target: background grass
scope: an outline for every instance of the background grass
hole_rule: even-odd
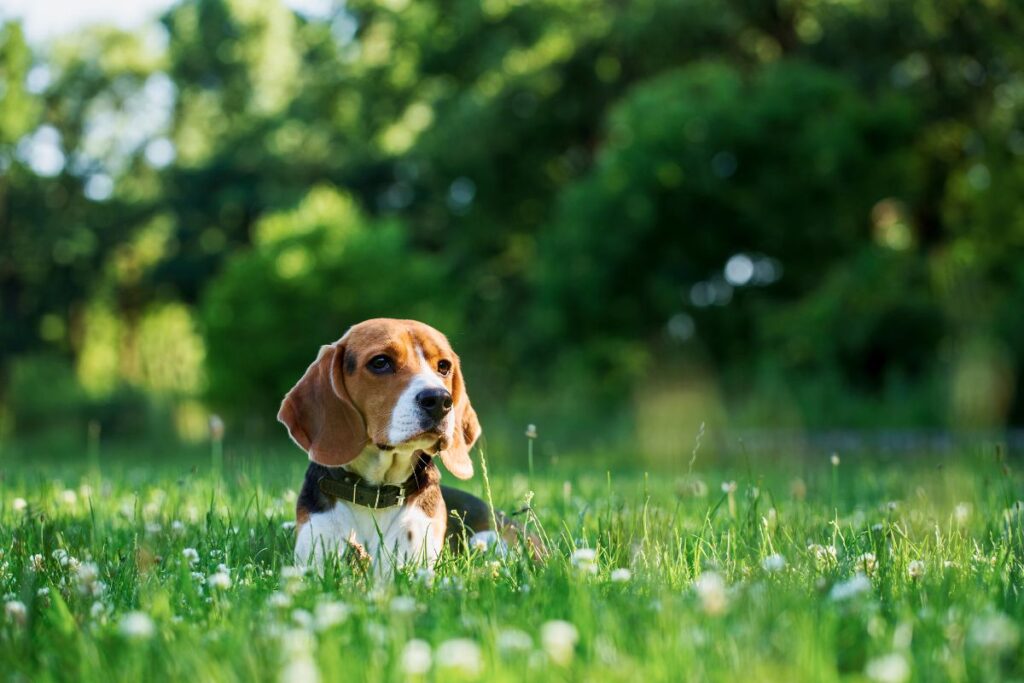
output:
[[[539,565],[514,553],[502,558],[488,551],[443,559],[434,574],[411,571],[392,582],[372,582],[339,565],[322,576],[294,576],[291,566],[293,504],[304,467],[302,459],[250,449],[226,458],[222,475],[211,471],[208,458],[186,451],[172,457],[130,449],[105,453],[97,468],[86,454],[8,452],[0,492],[0,585],[6,609],[0,632],[0,667],[6,680],[312,680],[316,673],[324,680],[620,680],[919,681],[1014,680],[1024,676],[1020,645],[1023,504],[1019,502],[1021,478],[992,448],[978,448],[939,458],[927,455],[896,460],[843,454],[835,466],[827,455],[807,460],[736,459],[647,475],[642,472],[539,462],[533,480],[502,465],[491,465],[494,501],[506,510],[521,510],[532,490],[531,511],[519,517],[539,526],[550,541],[553,555]],[[411,673],[426,647],[433,651],[433,665],[423,673]],[[466,488],[483,495],[479,474]]]

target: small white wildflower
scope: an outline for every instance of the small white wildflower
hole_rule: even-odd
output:
[[[573,566],[585,573],[596,574],[598,569],[596,561],[596,550],[589,548],[579,548],[573,552],[570,559]]]
[[[694,589],[701,603],[702,608],[706,614],[713,616],[723,613],[727,606],[727,595],[725,582],[719,574],[709,571],[701,574],[694,583]]]
[[[4,610],[5,616],[8,621],[20,625],[24,624],[27,619],[27,607],[23,602],[16,600],[9,600],[5,603]]]
[[[343,623],[348,617],[351,611],[348,605],[342,602],[336,601],[318,603],[315,608],[314,619],[314,627],[319,631],[326,630],[336,625]]]
[[[418,582],[427,587],[433,586],[436,575],[433,569],[426,567],[422,567],[416,570],[415,578]]]
[[[563,620],[551,620],[542,625],[540,633],[541,644],[544,651],[554,663],[565,666],[571,662],[575,654],[576,645],[579,639],[578,629],[571,623]]]
[[[734,493],[737,489],[737,483],[734,481],[726,481],[721,484],[721,489],[723,493],[730,494]]]
[[[220,590],[226,590],[230,588],[232,584],[232,581],[229,574],[223,571],[216,571],[208,577],[207,582],[210,587]]]
[[[183,556],[190,565],[194,565],[199,561],[200,557],[198,552],[195,548],[187,547],[189,548],[184,548],[182,552]]]
[[[154,535],[159,534],[162,530],[162,525],[156,522],[147,522],[144,526],[145,531],[147,534]]]
[[[77,494],[74,490],[70,489],[65,489],[61,494],[60,498],[62,503],[66,505],[72,506],[76,504],[78,498]]]
[[[230,569],[225,563],[221,563],[216,566],[216,571],[221,573],[230,574]]]
[[[855,567],[857,571],[869,575],[873,574],[877,567],[877,562],[875,554],[870,552],[867,552],[860,555],[855,562]]]
[[[30,556],[30,567],[32,571],[37,572],[42,571],[45,567],[45,561],[43,555],[37,553]]]
[[[538,436],[536,425],[532,424],[528,424],[526,430],[525,434],[527,438],[532,439],[536,439]]]
[[[505,556],[508,552],[508,547],[504,540],[495,532],[490,530],[475,532],[469,539],[469,547],[473,550],[480,552],[486,552],[492,549],[499,556]]]
[[[50,592],[50,587],[42,587],[37,590],[37,596],[41,597],[45,597],[49,596]]]
[[[291,617],[294,622],[304,629],[311,630],[314,628],[314,617],[310,612],[304,609],[296,609],[291,612]]]
[[[1020,639],[1019,628],[1013,620],[1001,613],[994,613],[975,618],[971,623],[968,636],[969,641],[973,645],[994,655],[1000,655],[1014,650],[1017,646]]]
[[[632,577],[632,573],[630,569],[626,568],[616,568],[611,572],[610,577],[611,581],[616,582],[629,582]]]
[[[191,578],[201,584],[206,584],[206,576],[201,572],[191,572]]]
[[[291,531],[295,529],[296,525],[296,521],[286,521],[281,524],[281,529],[285,531]]]
[[[837,559],[837,548],[833,545],[823,546],[819,544],[810,544],[807,549],[814,555],[817,564],[826,565],[834,564]]]
[[[152,619],[145,613],[137,611],[127,613],[121,617],[118,628],[121,634],[126,637],[131,639],[144,640],[151,638],[155,632],[155,625]]]
[[[840,458],[838,453],[833,453],[830,457],[830,461],[833,467],[838,467],[840,463]]]
[[[458,638],[445,641],[438,646],[436,654],[436,661],[439,667],[458,670],[466,675],[473,676],[479,675],[482,669],[482,655],[479,645],[472,640],[465,638]]]
[[[404,646],[401,656],[401,665],[404,672],[410,676],[424,675],[430,670],[432,659],[432,654],[430,645],[426,641],[419,639],[411,639]]]
[[[903,683],[910,678],[910,667],[905,657],[898,653],[892,653],[872,660],[867,663],[865,670],[866,676],[877,683]]]
[[[509,653],[516,652],[527,651],[531,649],[533,644],[532,639],[529,634],[521,630],[514,628],[508,628],[499,632],[496,639],[496,643],[500,651]]]
[[[954,517],[958,525],[963,525],[969,520],[972,510],[970,503],[962,502],[955,506],[954,511]]]
[[[97,601],[91,605],[90,610],[90,616],[94,619],[99,619],[105,615],[107,611],[107,607],[103,602]]]
[[[909,576],[913,579],[919,579],[925,574],[925,563],[921,560],[912,560],[908,565],[907,569]]]
[[[291,597],[287,594],[280,591],[276,591],[271,593],[267,600],[267,605],[273,608],[284,609],[290,607],[292,603]]]
[[[764,558],[762,565],[763,569],[770,572],[777,572],[783,570],[787,565],[785,558],[780,554],[774,554]]]
[[[185,530],[185,526],[183,522],[179,520],[174,520],[171,524],[171,529],[173,533],[181,535]]]
[[[418,607],[416,600],[408,596],[396,596],[390,600],[389,611],[394,614],[400,614],[405,615],[414,613]]]
[[[15,497],[12,502],[12,507],[15,512],[19,512],[24,511],[28,507],[28,503],[24,498],[20,497]]]
[[[829,594],[830,599],[834,601],[843,601],[854,598],[871,590],[871,583],[867,576],[861,573],[857,573],[848,580],[836,583],[832,588]]]

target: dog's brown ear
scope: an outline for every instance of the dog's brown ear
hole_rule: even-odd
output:
[[[344,346],[340,342],[333,345],[322,346],[317,358],[308,368],[303,376],[283,399],[277,419],[285,425],[293,441],[307,452],[310,460],[324,466],[335,467],[348,463],[358,455],[369,441],[364,420],[349,398],[341,372],[341,361],[344,354]]]
[[[481,433],[481,427],[474,409],[470,403],[458,360],[454,364],[453,388],[455,429],[452,441],[440,454],[445,467],[456,477],[460,479],[467,479],[473,476],[473,464],[469,457],[469,451]]]

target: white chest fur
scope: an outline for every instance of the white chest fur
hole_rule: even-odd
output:
[[[416,505],[409,504],[383,509],[369,508],[338,500],[332,509],[311,514],[298,533],[295,550],[295,561],[298,566],[310,565],[321,572],[325,558],[353,553],[353,544],[361,547],[371,558],[374,573],[380,576],[390,576],[395,569],[411,564],[432,567],[440,553],[442,533],[432,528],[437,522]],[[348,468],[370,482],[396,484],[406,480],[411,474],[414,466],[413,449],[409,448],[395,451],[368,450],[352,461]]]

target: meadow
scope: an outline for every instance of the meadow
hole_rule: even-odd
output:
[[[304,575],[292,566],[293,508],[304,465],[300,456],[240,449],[221,460],[165,448],[105,453],[5,451],[0,490],[0,670],[5,681],[476,680],[498,681],[998,681],[1024,678],[1021,643],[1024,512],[1021,475],[995,446],[942,455],[821,454],[817,457],[702,457],[658,473],[629,468],[630,454],[619,454],[615,470],[581,458],[538,463],[532,476],[523,462],[490,464],[486,482],[480,468],[465,488],[492,499],[547,538],[552,553],[542,562],[491,547],[444,558],[433,571],[411,569],[390,582],[374,581],[347,565],[330,566],[323,576]]]

